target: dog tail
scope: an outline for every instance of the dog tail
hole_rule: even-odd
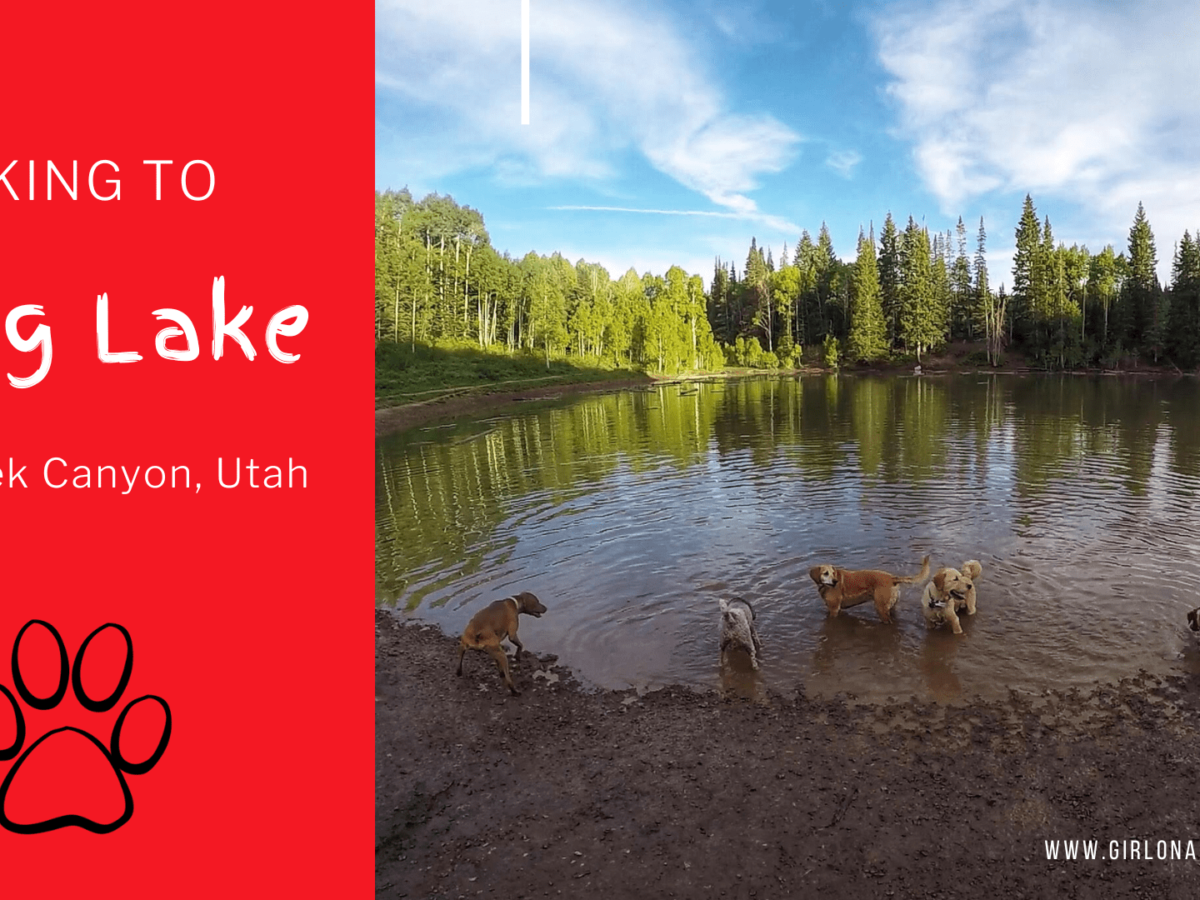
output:
[[[911,576],[897,576],[892,580],[896,583],[915,583],[923,581],[928,578],[930,569],[929,560],[930,558],[928,554],[922,559],[922,568],[918,574]]]
[[[745,605],[750,611],[752,620],[756,619],[756,615],[754,609],[748,601],[741,597],[737,596],[732,598],[730,602],[739,602]]]
[[[962,570],[963,574],[973,580],[978,579],[982,572],[982,565],[976,560],[970,560],[963,563]]]

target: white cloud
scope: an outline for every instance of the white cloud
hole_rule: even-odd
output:
[[[1143,201],[1159,240],[1159,261],[1170,257],[1170,243],[1200,222],[1200,102],[1196,101],[1193,47],[1200,41],[1200,4],[1150,0],[1139,3],[1053,3],[1042,0],[938,0],[932,4],[891,6],[874,21],[880,60],[893,79],[888,88],[900,114],[899,134],[913,142],[915,167],[946,213],[957,213],[963,203],[993,190],[1053,198],[1078,206],[1077,226],[1122,246],[1138,202]]]
[[[709,218],[726,219],[759,223],[782,232],[796,232],[800,230],[797,226],[783,218],[754,211],[746,212],[726,212],[695,210],[678,210],[585,205],[562,205],[548,208],[559,211],[590,211]]]
[[[535,181],[547,178],[606,179],[614,176],[616,156],[633,148],[662,172],[720,206],[748,216],[760,213],[750,196],[762,175],[780,171],[789,163],[800,136],[771,116],[734,114],[672,22],[658,12],[625,3],[569,0],[533,5],[531,20],[531,125],[520,126],[520,38],[519,4],[480,0],[379,0],[376,7],[376,85],[377,157],[401,156],[405,167],[429,178],[470,167],[489,166],[506,179]],[[414,115],[403,121],[393,120],[387,108],[398,99]]]
[[[851,178],[856,167],[862,160],[862,155],[857,151],[851,150],[832,151],[827,157],[825,163],[844,178]]]

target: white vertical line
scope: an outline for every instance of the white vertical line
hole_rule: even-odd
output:
[[[530,0],[521,0],[521,125],[530,125],[530,74],[529,70],[530,62]]]

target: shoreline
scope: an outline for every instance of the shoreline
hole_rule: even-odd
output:
[[[488,392],[481,387],[468,386],[437,398],[377,409],[375,413],[376,438],[431,424],[491,411],[510,412],[520,403],[550,401],[579,394],[627,391],[663,385],[708,381],[722,381],[756,377],[817,375],[821,374],[914,376],[911,369],[892,366],[863,366],[831,370],[812,367],[770,370],[736,369],[663,378],[623,379],[554,384],[509,391]],[[924,366],[920,377],[938,377],[954,375],[1053,375],[1123,377],[1187,377],[1193,373],[1152,369],[1107,370],[1095,369],[1044,372],[1023,366],[987,368],[936,365]]]
[[[436,627],[376,609],[376,868],[378,897],[562,896],[778,897],[829,891],[835,896],[948,896],[999,890],[1003,896],[1196,896],[1200,888],[1200,833],[1189,792],[1200,776],[1200,701],[1197,676],[1138,676],[1091,690],[942,705],[917,699],[861,704],[771,693],[760,703],[672,686],[648,693],[586,689],[550,656],[530,652],[512,672],[521,696],[508,695],[490,658],[468,653],[461,679],[453,675],[457,641]],[[1046,840],[1097,840],[1101,858],[1090,862],[1047,859]],[[1158,860],[1158,840],[1176,841],[1192,858]]]

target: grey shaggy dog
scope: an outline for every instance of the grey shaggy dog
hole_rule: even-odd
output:
[[[1187,619],[1189,623],[1189,626],[1192,631],[1200,632],[1200,607],[1191,611],[1187,615]]]
[[[761,653],[761,645],[754,624],[755,614],[749,602],[740,597],[734,597],[728,603],[723,599],[719,599],[721,614],[720,633],[720,649],[722,653],[731,647],[739,647],[748,653],[754,670],[759,670],[759,662],[758,658]]]

